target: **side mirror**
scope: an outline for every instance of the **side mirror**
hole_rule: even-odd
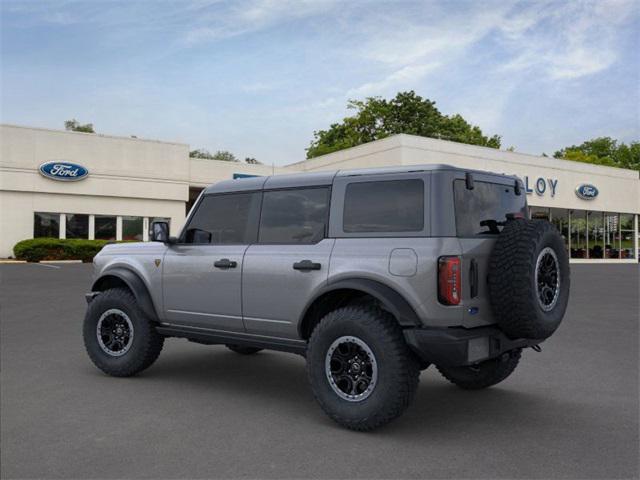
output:
[[[150,240],[165,243],[169,243],[169,226],[168,222],[164,221],[155,221],[151,223]]]

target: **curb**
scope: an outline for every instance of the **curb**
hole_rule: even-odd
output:
[[[22,264],[27,263],[26,261],[22,260],[4,259],[0,259],[0,264]]]
[[[81,264],[83,260],[43,260],[36,263],[47,264]]]

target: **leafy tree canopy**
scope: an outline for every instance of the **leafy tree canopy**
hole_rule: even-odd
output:
[[[356,111],[354,115],[344,118],[342,122],[333,124],[326,130],[315,131],[313,140],[307,150],[307,158],[311,158],[387,137],[395,134],[404,133],[496,148],[500,148],[501,138],[497,135],[486,137],[480,128],[469,123],[459,114],[450,116],[444,115],[436,108],[435,102],[421,97],[412,91],[398,93],[395,98],[388,100],[378,97],[369,97],[364,100],[349,100],[347,107]]]
[[[237,162],[239,161],[235,156],[234,154],[228,151],[222,151],[219,150],[213,155],[213,159],[216,160],[233,162]]]
[[[196,149],[189,152],[189,156],[192,158],[207,159],[213,159],[213,155],[207,150],[203,149]]]
[[[89,123],[83,125],[79,123],[76,119],[71,119],[73,120],[68,120],[64,122],[65,128],[67,131],[71,131],[89,133],[95,133],[94,129],[93,124]]]
[[[195,158],[215,160],[235,162],[238,162],[238,159],[231,152],[227,151],[218,151],[212,154],[206,149],[198,149],[190,151],[190,157]]]
[[[599,137],[584,142],[580,145],[573,145],[562,149],[554,153],[554,158],[560,158],[587,163],[616,167],[632,169],[640,171],[640,141],[633,141],[628,145],[622,142],[619,142],[609,137]]]
[[[244,161],[245,161],[246,164],[249,164],[262,165],[262,162],[261,162],[256,159],[252,157],[246,157]]]

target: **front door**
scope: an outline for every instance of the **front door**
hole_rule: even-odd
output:
[[[178,243],[169,247],[164,257],[163,276],[163,288],[165,321],[174,324],[216,330],[245,332],[242,316],[241,280],[244,256],[249,244],[255,242],[259,213],[260,193],[231,193],[202,196]]]
[[[259,335],[294,339],[298,338],[298,321],[312,294],[327,282],[330,256],[336,239],[326,239],[330,191],[328,187],[308,187],[291,189],[264,191],[258,243],[250,246],[246,252],[243,267],[243,318],[248,333]]]

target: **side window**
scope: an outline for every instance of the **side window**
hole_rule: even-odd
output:
[[[260,193],[237,193],[205,196],[199,204],[184,233],[184,243],[193,244],[246,244],[256,242],[256,226],[259,209]]]
[[[425,202],[424,197],[424,182],[420,179],[410,179],[406,180],[398,180],[363,182],[350,183],[346,188],[344,204],[343,223],[343,231],[349,233],[380,232],[418,232],[423,230]]]
[[[263,194],[263,201],[259,233],[259,243],[296,244],[309,244],[316,243],[326,236],[329,206],[329,188],[306,188],[275,191],[268,191]]]

